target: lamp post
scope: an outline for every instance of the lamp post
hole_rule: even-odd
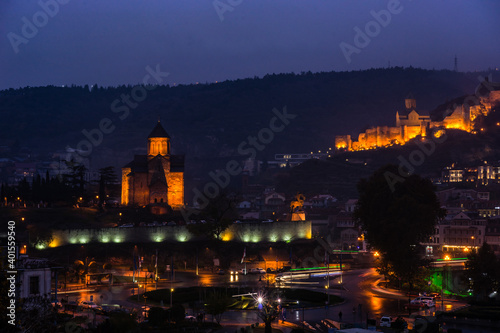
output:
[[[173,294],[174,290],[172,287],[170,290],[170,309],[172,308],[173,304]]]

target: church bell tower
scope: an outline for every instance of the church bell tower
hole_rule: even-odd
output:
[[[170,154],[170,137],[161,124],[159,120],[157,124],[148,137],[148,145],[147,150],[148,160],[150,160],[156,156],[160,155],[167,158]]]

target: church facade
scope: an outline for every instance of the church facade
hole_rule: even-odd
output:
[[[125,205],[150,206],[153,213],[159,214],[163,214],[167,212],[169,207],[175,210],[180,209],[184,204],[184,155],[171,155],[170,137],[165,130],[159,120],[147,139],[147,155],[135,155],[133,160],[122,168],[122,189],[121,204]]]

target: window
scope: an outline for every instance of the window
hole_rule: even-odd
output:
[[[39,276],[30,276],[29,281],[29,294],[32,295],[36,295],[40,294],[39,281]]]

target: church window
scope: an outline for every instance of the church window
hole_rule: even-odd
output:
[[[154,201],[154,203],[157,203],[157,198],[155,198]]]
[[[162,203],[164,202],[162,197],[160,200],[161,204]]]

